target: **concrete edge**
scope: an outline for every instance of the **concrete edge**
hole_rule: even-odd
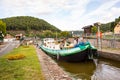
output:
[[[61,68],[59,67],[57,63],[53,60],[50,58],[52,57],[50,57],[44,53],[41,49],[36,48],[36,51],[41,65],[44,76],[45,74],[45,79],[48,80],[73,80],[73,78],[69,75]]]
[[[102,57],[107,58],[113,60],[120,61],[120,54],[111,52],[112,53],[103,51],[98,51],[101,58]]]

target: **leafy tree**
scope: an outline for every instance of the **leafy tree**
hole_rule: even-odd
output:
[[[114,31],[114,27],[117,25],[120,20],[120,15],[119,17],[115,19],[115,21],[104,24],[101,25],[101,29],[103,32],[107,32],[112,31],[113,32]]]
[[[46,37],[51,37],[52,36],[52,32],[49,30],[48,30],[44,31],[45,38]]]
[[[95,26],[93,26],[91,30],[93,32],[91,33],[96,33],[97,31],[97,27]]]
[[[117,17],[115,20],[115,25],[117,25],[120,20],[120,15],[118,19]]]
[[[6,31],[6,23],[4,23],[1,19],[0,22],[0,32],[1,30],[4,35],[5,35]]]
[[[111,26],[110,30],[113,32],[114,32],[115,22],[111,22]]]
[[[71,34],[67,31],[62,31],[60,34],[61,37],[69,37],[70,35]]]

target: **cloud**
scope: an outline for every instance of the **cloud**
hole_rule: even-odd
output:
[[[109,2],[107,1],[103,3],[99,6],[93,11],[92,11],[89,13],[85,13],[85,15],[81,16],[82,17],[78,20],[80,21],[79,24],[80,25],[79,28],[83,28],[82,27],[87,25],[91,25],[96,22],[98,22],[105,23],[110,22],[114,20],[116,20],[114,19],[120,16],[119,12],[120,14],[120,8],[115,6],[118,2],[120,2],[119,0],[116,0],[112,1],[114,0],[109,0]]]
[[[82,27],[88,25],[92,24],[99,21],[103,23],[111,21],[118,17],[120,12],[120,7],[118,7],[114,6],[120,2],[119,0],[103,0],[99,1],[95,0],[61,0],[1,0],[0,5],[0,16],[1,18],[5,17],[16,16],[33,16],[44,19],[53,25],[54,25],[60,29],[63,30],[81,30]],[[95,5],[96,1],[99,5],[95,7],[97,8],[91,9],[95,6],[93,6],[89,8],[89,5],[92,5],[93,2]]]
[[[103,3],[99,8],[92,12],[87,15],[87,17],[93,17],[98,20],[102,22],[108,22],[111,20],[110,17],[113,17],[111,18],[115,17],[115,13],[118,14],[119,13],[119,9],[114,12],[113,11],[112,9],[115,4],[119,2],[119,0],[110,0],[110,1]],[[117,17],[117,16],[116,15],[116,17]]]

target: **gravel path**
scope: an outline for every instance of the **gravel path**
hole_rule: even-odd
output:
[[[15,48],[19,46],[20,44],[20,42],[18,41],[12,41],[14,42],[9,42],[3,45],[1,45],[0,50],[0,56],[1,56],[11,51]]]
[[[54,60],[53,60],[40,49],[36,48],[36,51],[41,65],[43,73],[44,73],[45,77],[46,80],[73,80],[73,78],[68,75],[64,70],[57,65],[57,62],[56,64]]]

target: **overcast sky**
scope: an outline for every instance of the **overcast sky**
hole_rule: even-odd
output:
[[[112,21],[120,16],[120,0],[0,0],[0,18],[3,18],[15,16],[31,16],[46,20],[48,22],[53,25],[62,30],[82,30],[81,28],[84,26],[90,25],[96,22],[106,23]]]

